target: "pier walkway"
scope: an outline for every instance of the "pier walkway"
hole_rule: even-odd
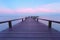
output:
[[[56,30],[52,28],[48,28],[48,26],[43,23],[39,22],[38,22],[32,18],[29,18],[25,20],[21,22],[20,22],[12,27],[11,29],[7,29],[1,32],[0,33],[0,40],[60,40],[60,32],[59,32]]]

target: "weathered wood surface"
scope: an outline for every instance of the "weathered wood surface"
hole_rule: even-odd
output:
[[[39,22],[38,22],[31,18],[29,18],[27,19],[25,21],[17,23],[19,24],[13,25],[15,26],[11,28],[13,29],[7,29],[1,32],[0,33],[0,40],[60,40],[60,32],[59,32],[56,30],[52,28],[50,29],[51,28],[47,28],[49,27],[44,24]]]

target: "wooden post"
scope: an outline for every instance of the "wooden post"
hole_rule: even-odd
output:
[[[10,20],[8,23],[9,25],[9,29],[12,28],[12,24]]]
[[[22,21],[23,23],[23,19],[22,17]]]
[[[50,29],[52,25],[52,21],[51,22],[50,20],[48,25]]]
[[[28,17],[25,17],[25,21],[27,18]]]
[[[38,23],[38,19],[37,17],[37,21]]]

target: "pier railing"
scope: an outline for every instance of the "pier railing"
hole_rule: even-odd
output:
[[[52,27],[52,23],[59,23],[60,25],[60,21],[49,20],[47,19],[37,18],[37,21],[41,20],[48,21],[48,27],[51,28]]]
[[[21,19],[16,19],[5,21],[0,22],[0,24],[4,23],[8,23],[9,27],[9,29],[12,28],[12,21],[21,20],[23,21],[23,18],[19,18]]]
[[[52,21],[54,23],[59,23],[60,25],[60,21],[49,20],[47,19],[37,18],[37,21],[41,20],[48,21],[48,26],[50,29],[52,25]],[[0,22],[0,24],[4,23],[8,23],[9,27],[9,29],[12,28],[12,21],[21,20],[23,21],[24,18],[18,18],[20,19],[16,19],[5,21]],[[26,21],[26,16],[25,19]]]

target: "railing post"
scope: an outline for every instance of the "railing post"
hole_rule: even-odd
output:
[[[37,21],[38,23],[38,19],[37,17]]]
[[[27,19],[25,16],[25,21]]]
[[[23,23],[23,19],[22,17],[22,21]]]
[[[51,22],[50,20],[48,25],[50,29],[52,25],[52,21]]]
[[[11,21],[8,21],[9,27],[9,29],[12,28],[12,24]]]

